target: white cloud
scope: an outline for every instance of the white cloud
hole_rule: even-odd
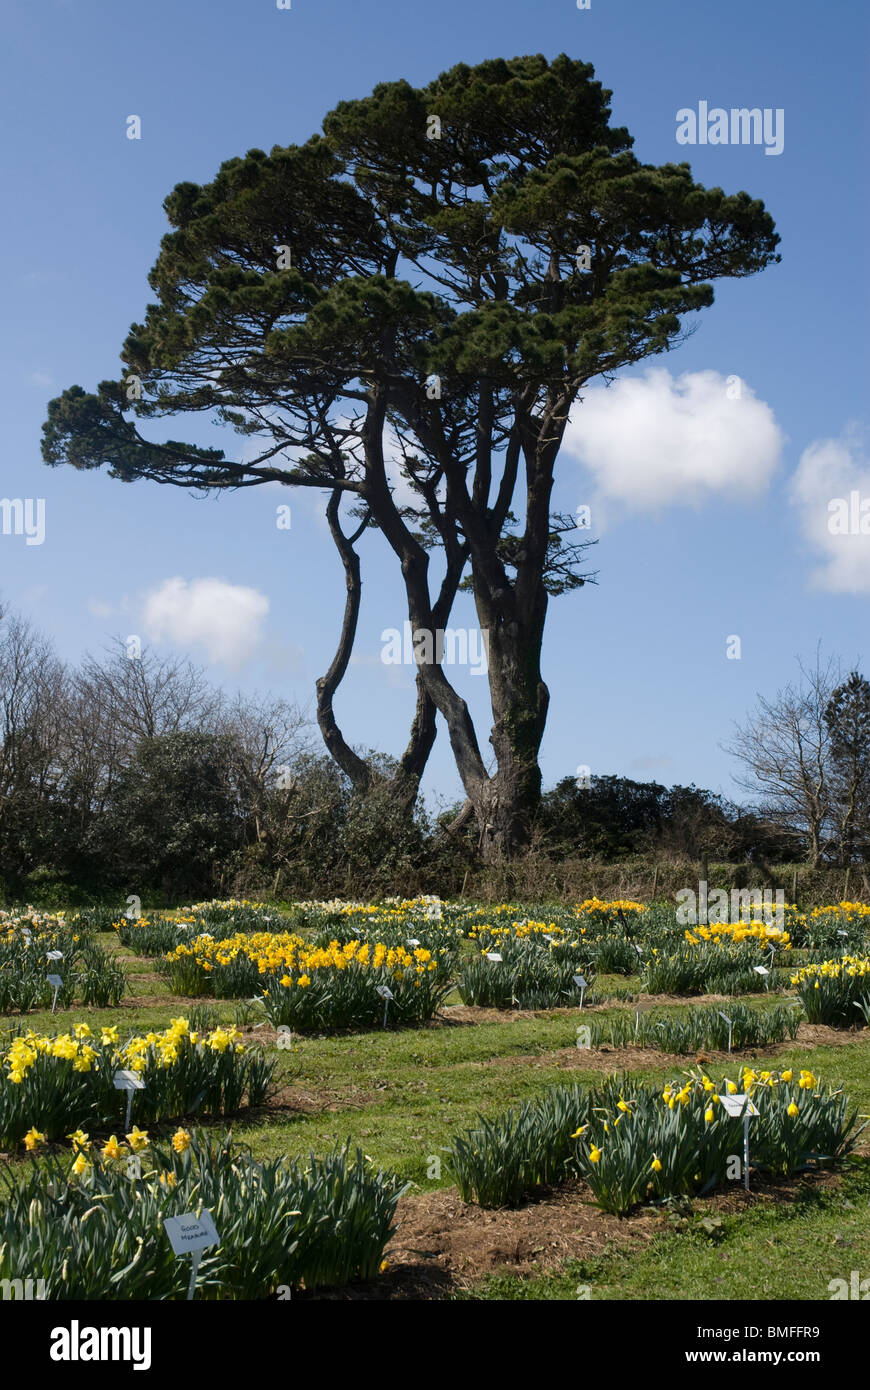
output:
[[[784,437],[769,406],[757,398],[745,382],[710,370],[685,373],[674,379],[666,368],[651,368],[641,377],[621,377],[610,387],[591,387],[573,410],[564,441],[564,450],[582,463],[594,478],[597,525],[601,519],[601,504],[615,503],[635,511],[655,510],[669,504],[698,505],[716,495],[750,499],[764,492],[779,462]]]
[[[269,609],[269,600],[255,589],[231,584],[215,577],[188,581],[180,577],[172,577],[146,595],[143,610],[143,623],[150,639],[155,642],[168,641],[177,646],[198,646],[204,648],[209,660],[237,670],[251,659],[261,640],[263,622]]]
[[[53,384],[53,378],[48,374],[42,371],[36,370],[29,373],[28,381],[32,386],[48,388]]]
[[[870,529],[870,460],[866,455],[862,435],[857,426],[850,426],[839,439],[814,440],[803,452],[791,484],[790,499],[798,510],[802,532],[822,561],[811,577],[818,587],[837,593],[870,593],[870,534],[861,534],[862,523]],[[842,530],[838,511],[845,520],[846,530]],[[861,502],[867,503],[862,515]],[[830,507],[839,499],[840,506]]]

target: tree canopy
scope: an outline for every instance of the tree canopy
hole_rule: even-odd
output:
[[[669,349],[680,336],[683,317],[713,303],[712,279],[752,275],[779,258],[773,221],[758,199],[696,184],[687,164],[641,164],[626,129],[610,127],[609,97],[587,63],[538,55],[454,67],[420,90],[403,81],[380,84],[367,98],[341,102],[307,143],[230,159],[208,185],[180,183],[163,204],[171,225],[149,279],[156,296],[122,348],[123,374],[90,394],[74,386],[50,403],[42,447],[46,462],[203,490],[254,486],[269,481],[328,490],[332,526],[348,574],[349,600],[335,674],[340,681],[355,628],[353,562],[338,510],[349,501],[356,528],[377,527],[399,560],[408,616],[416,630],[443,627],[466,569],[481,628],[488,632],[495,771],[489,772],[466,704],[437,660],[420,665],[411,769],[418,776],[440,711],[485,845],[494,857],[520,844],[540,794],[538,755],[549,702],[539,663],[548,597],[581,585],[584,543],[564,544],[572,523],[552,511],[553,471],[570,414],[587,382]],[[232,460],[223,450],[170,439],[155,443],[139,427],[157,417],[207,416],[263,444],[253,457]],[[396,499],[394,460],[414,501]],[[432,548],[440,553],[440,581],[428,574]]]

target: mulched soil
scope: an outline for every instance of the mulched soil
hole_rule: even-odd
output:
[[[378,1279],[318,1293],[320,1300],[436,1300],[458,1290],[468,1289],[489,1275],[529,1276],[561,1268],[565,1260],[590,1258],[621,1249],[641,1249],[672,1226],[672,1218],[661,1208],[642,1208],[623,1219],[598,1210],[584,1184],[576,1181],[546,1193],[515,1210],[486,1210],[461,1200],[455,1187],[402,1198],[397,1211],[398,1229],[385,1251],[388,1267]],[[836,1173],[822,1172],[770,1183],[754,1172],[749,1194],[740,1186],[693,1202],[694,1213],[713,1216],[737,1213],[755,1205],[793,1202],[803,1186],[828,1187],[840,1182]]]

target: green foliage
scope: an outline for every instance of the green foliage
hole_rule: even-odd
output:
[[[870,991],[870,958],[845,956],[841,959],[803,967],[792,978],[809,1022],[840,1028],[853,1028],[861,1026],[862,1019],[866,1022],[866,1001]]]
[[[14,1278],[25,1268],[30,1278],[43,1280],[50,1300],[137,1299],[184,1299],[190,1274],[190,1261],[175,1257],[162,1225],[167,1216],[209,1210],[221,1238],[218,1246],[204,1252],[197,1281],[198,1298],[263,1299],[282,1285],[309,1290],[376,1275],[393,1228],[393,1218],[402,1187],[387,1174],[371,1169],[358,1149],[353,1159],[347,1147],[304,1164],[280,1158],[260,1164],[226,1137],[221,1142],[200,1134],[183,1154],[160,1144],[141,1153],[142,1177],[127,1178],[123,1162],[110,1162],[95,1156],[89,1173],[77,1178],[55,1157],[22,1178],[3,1170],[4,1199],[0,1205],[0,1278]]]
[[[591,1089],[554,1087],[516,1111],[512,1110],[454,1139],[450,1158],[462,1196],[486,1206],[514,1205],[540,1185],[575,1175],[584,1177],[602,1209],[622,1216],[640,1202],[708,1191],[734,1178],[730,1160],[743,1154],[743,1119],[729,1116],[718,1096],[727,1089],[725,1078],[716,1087],[704,1073],[690,1073],[686,1081],[660,1088],[632,1077],[612,1078]],[[863,1128],[841,1090],[828,1087],[804,1072],[799,1083],[776,1077],[766,1083],[749,1071],[740,1078],[760,1113],[751,1123],[751,1163],[783,1176],[813,1164],[837,1162],[854,1147]]]
[[[475,1201],[486,1207],[515,1206],[539,1186],[558,1184],[575,1172],[573,1135],[577,1128],[588,1121],[590,1097],[581,1087],[551,1087],[540,1096],[504,1113],[492,1121],[480,1116],[478,1126],[453,1139],[449,1162],[464,1201]]]
[[[66,927],[57,918],[49,929],[38,919],[24,914],[14,918],[14,928],[0,921],[0,1012],[16,1011],[26,1013],[33,1009],[50,1007],[55,993],[47,978],[49,973],[58,974],[63,982],[57,994],[57,1008],[63,1010],[76,1000],[81,1004],[102,1007],[116,1007],[126,992],[126,976],[122,967],[101,947],[92,940],[86,929],[79,930],[74,922]],[[49,963],[46,955],[51,951],[62,951],[63,960]]]
[[[732,1020],[731,1045],[734,1050],[764,1046],[796,1038],[802,1010],[792,1005],[778,1005],[764,1009],[754,1009],[737,1001],[729,1001],[721,1011],[716,1007],[687,1009],[677,1018],[652,1010],[635,1016],[622,1013],[605,1020],[592,1017],[592,1045],[597,1047],[604,1043],[617,1047],[635,1046],[656,1048],[664,1052],[686,1054],[702,1049],[725,1050],[728,1046],[730,1027],[720,1013],[725,1012]]]
[[[589,955],[585,945],[572,949],[566,945],[553,949],[530,938],[520,940],[499,936],[491,945],[491,953],[502,955],[501,962],[490,961],[487,956],[490,947],[475,952],[463,961],[458,977],[458,986],[465,1003],[496,1008],[517,1007],[527,1009],[562,1007],[579,1001],[579,991],[572,978],[579,974],[587,977]],[[597,1002],[591,988],[584,996],[589,1003]]]
[[[237,809],[231,773],[232,746],[229,738],[219,735],[181,731],[141,742],[131,765],[125,769],[112,793],[106,820],[106,849],[110,871],[117,880],[140,885],[152,884],[158,877],[165,893],[212,888],[214,863],[226,858],[238,844]]]
[[[113,1086],[114,1071],[133,1065],[132,1053],[114,1043],[85,1038],[76,1042],[67,1037],[65,1048],[27,1035],[21,1035],[0,1066],[0,1141],[11,1146],[19,1145],[32,1125],[52,1141],[64,1139],[75,1126],[105,1131],[117,1125],[124,1112],[127,1097]],[[140,1074],[146,1088],[135,1093],[133,1113],[138,1125],[194,1114],[217,1116],[237,1112],[246,1098],[252,1108],[264,1103],[277,1065],[258,1046],[243,1050],[221,1030],[192,1042],[189,1032],[178,1029],[166,1047],[156,1035],[140,1047]],[[33,1059],[15,1069],[14,1047],[34,1053]]]

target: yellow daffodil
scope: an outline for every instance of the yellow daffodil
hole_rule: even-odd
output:
[[[191,1136],[189,1132],[180,1127],[172,1137],[172,1146],[176,1153],[182,1154],[189,1149],[191,1142]]]

